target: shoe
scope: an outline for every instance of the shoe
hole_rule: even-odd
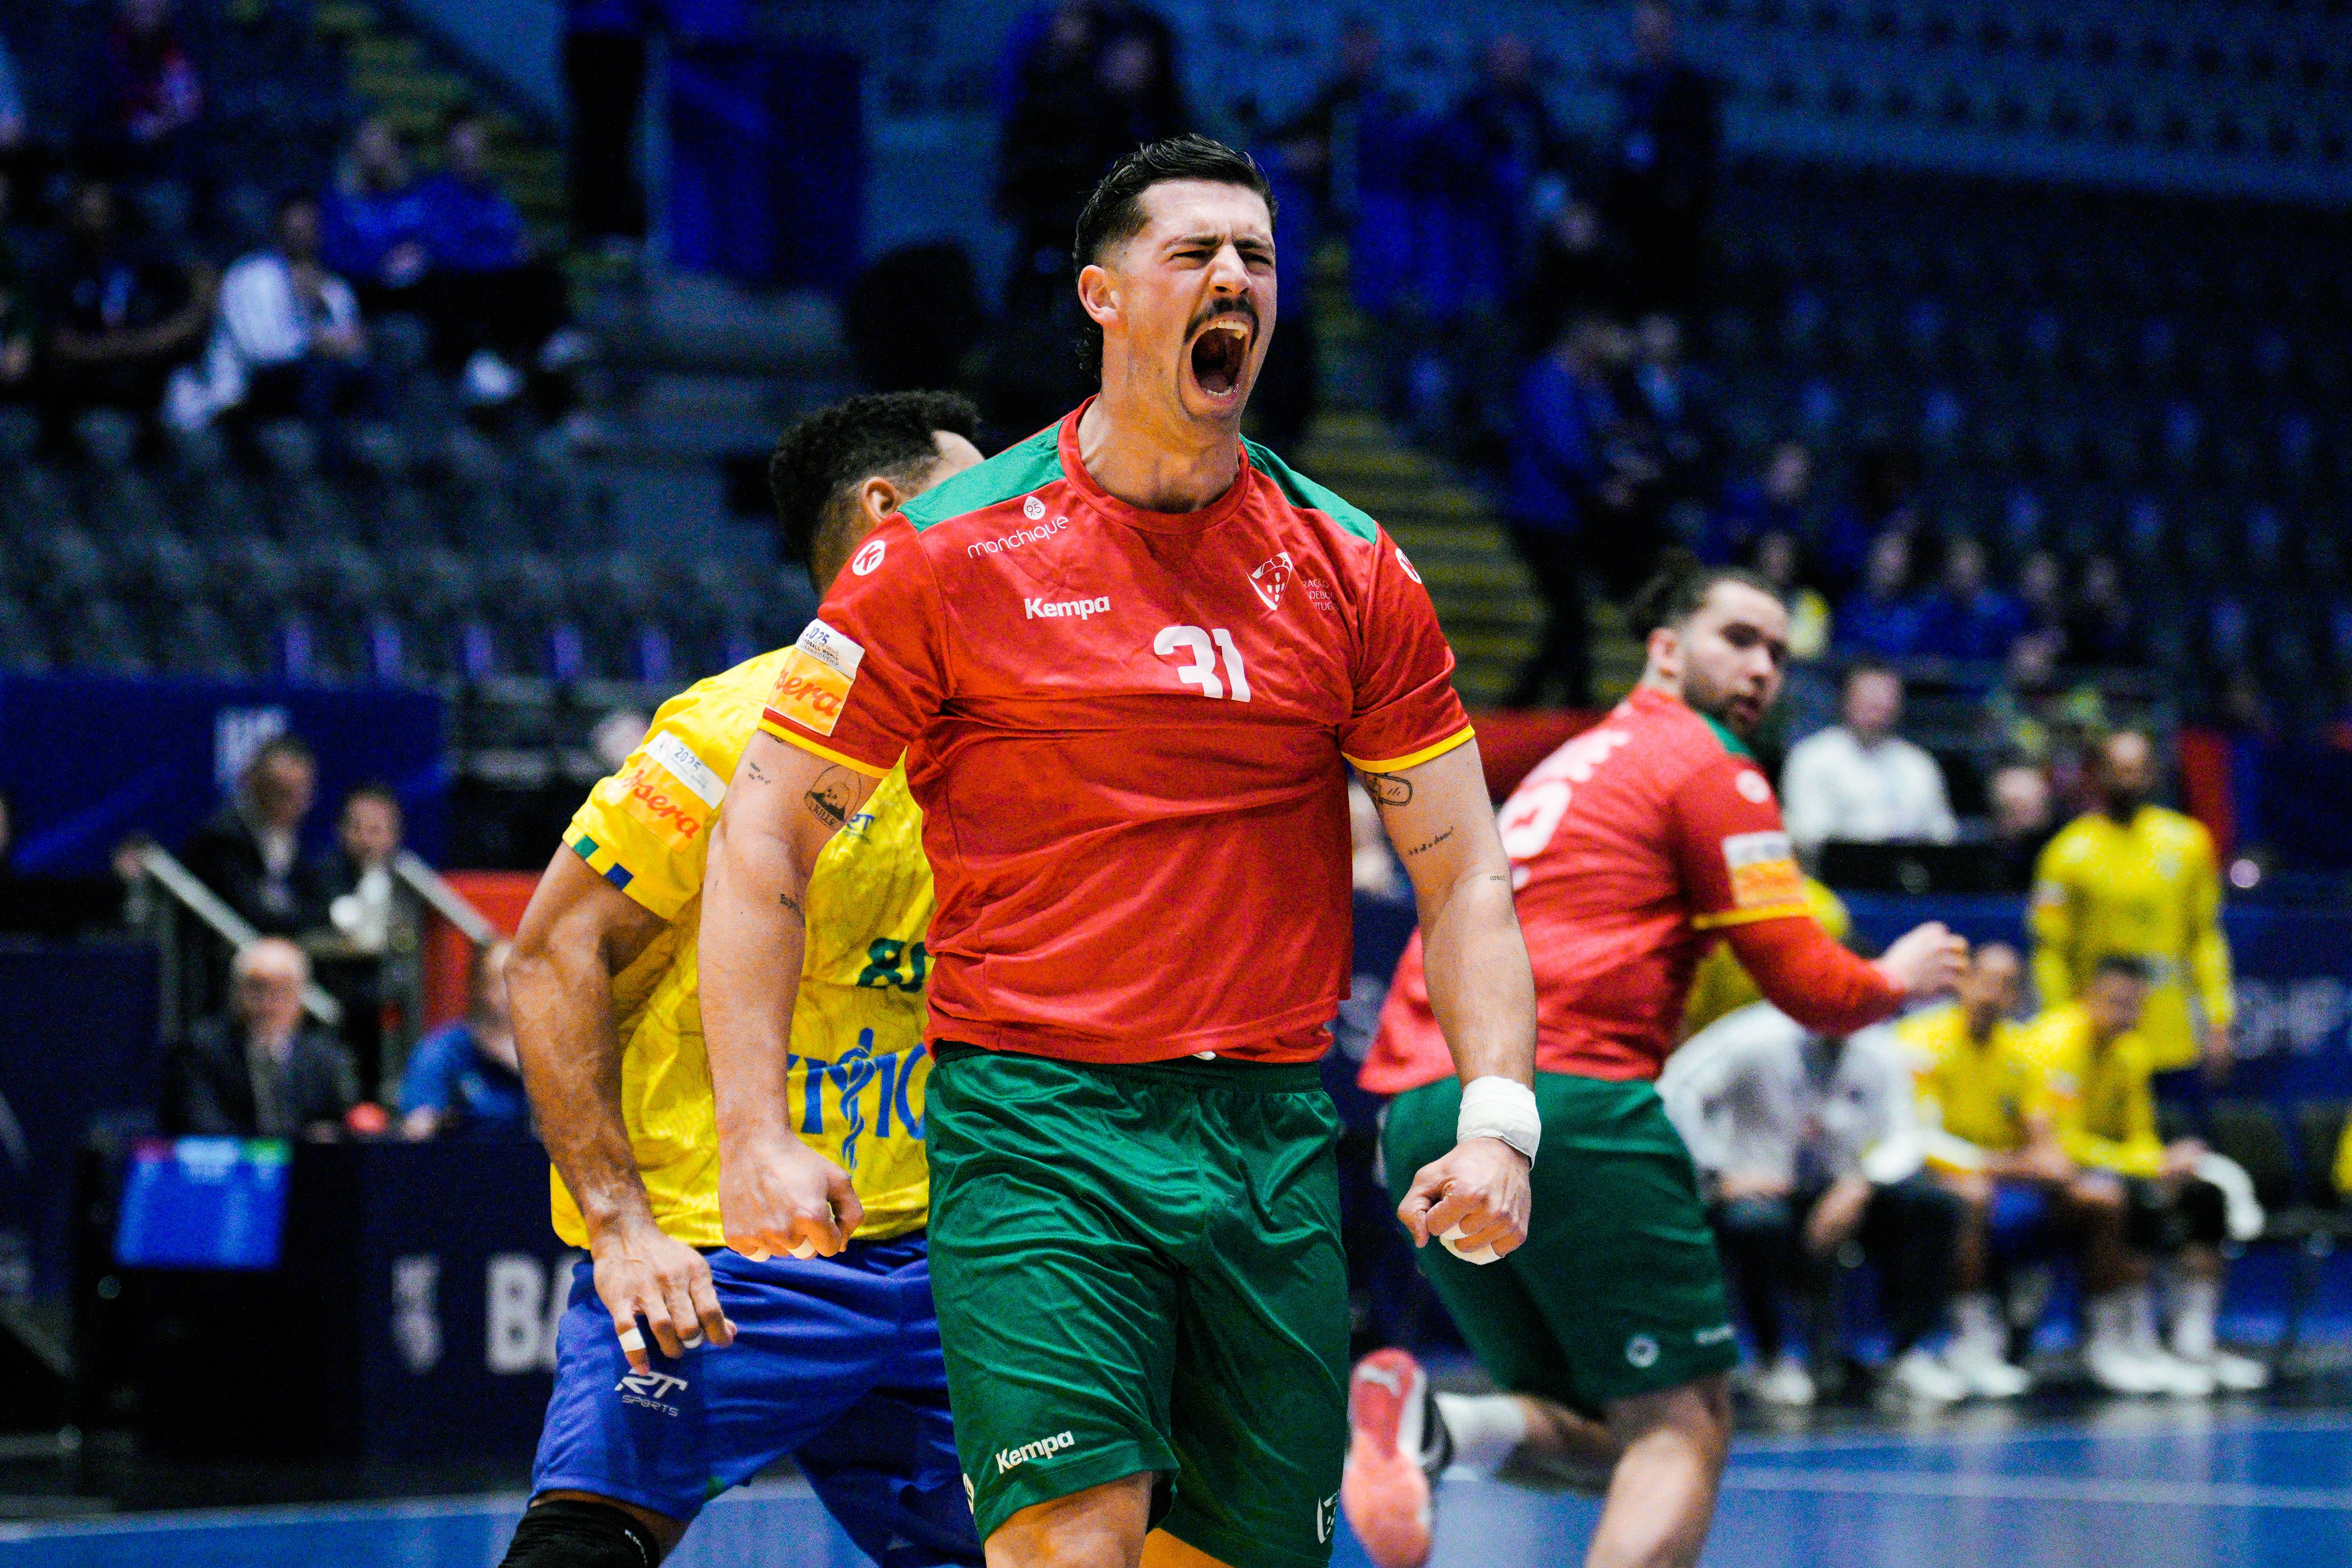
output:
[[[2254,1392],[2267,1387],[2271,1380],[2270,1369],[2261,1361],[2216,1347],[2202,1358],[2174,1357],[2186,1364],[2205,1371],[2218,1389],[2231,1392]]]
[[[2160,1348],[2136,1347],[2136,1352],[2150,1365],[2158,1384],[2157,1392],[2180,1398],[2207,1398],[2216,1392],[2217,1383],[2214,1374],[2203,1365],[2181,1359]]]
[[[2084,1363],[2094,1381],[2109,1393],[2130,1395],[2151,1394],[2166,1391],[2162,1377],[2154,1365],[2125,1342],[2095,1338],[2084,1350]]]
[[[1943,1364],[1965,1384],[1971,1394],[1986,1398],[2003,1399],[2020,1396],[2032,1386],[2032,1375],[2000,1356],[1989,1344],[1957,1338],[1947,1346],[1942,1357]]]
[[[1924,1348],[1914,1347],[1895,1363],[1889,1373],[1888,1382],[1909,1398],[1927,1404],[1941,1405],[1956,1403],[1969,1395],[1969,1385]]]
[[[1349,1412],[1350,1436],[1340,1493],[1341,1509],[1374,1568],[1422,1568],[1432,1553],[1433,1500],[1423,1457],[1423,1437],[1434,1415],[1426,1373],[1414,1357],[1399,1348],[1376,1351],[1357,1363],[1349,1378]]]
[[[1817,1398],[1815,1385],[1806,1367],[1792,1355],[1783,1353],[1747,1380],[1748,1393],[1759,1403],[1787,1408],[1810,1407]]]

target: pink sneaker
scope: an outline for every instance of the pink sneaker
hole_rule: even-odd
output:
[[[1351,1435],[1340,1496],[1344,1513],[1375,1568],[1422,1568],[1431,1554],[1433,1541],[1433,1492],[1422,1461],[1423,1428],[1429,1400],[1426,1374],[1415,1358],[1402,1349],[1388,1348],[1372,1352],[1356,1364],[1349,1380],[1349,1414]]]

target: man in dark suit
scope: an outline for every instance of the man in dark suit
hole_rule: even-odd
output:
[[[298,738],[283,734],[262,744],[241,776],[236,796],[188,839],[181,856],[190,870],[250,924],[265,934],[291,935],[323,920],[310,873],[299,858],[299,833],[315,796],[317,766],[310,747]]]
[[[232,966],[230,1013],[198,1023],[166,1058],[159,1122],[166,1134],[331,1138],[360,1095],[350,1057],[331,1034],[306,1024],[301,999],[310,977],[310,962],[299,947],[282,937],[262,937],[238,952]]]

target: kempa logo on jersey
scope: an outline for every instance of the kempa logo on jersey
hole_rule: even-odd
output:
[[[1044,541],[1069,525],[1069,518],[1058,514],[1049,521],[1042,522],[1038,527],[1020,531],[996,539],[975,542],[967,547],[968,558],[1001,552]]]
[[[1109,610],[1111,602],[1108,595],[1069,601],[1049,602],[1035,598],[1024,598],[1024,603],[1026,618],[1088,617]]]
[[[1017,1448],[1000,1450],[995,1457],[1000,1475],[1028,1462],[1047,1458],[1055,1453],[1075,1447],[1074,1432],[1065,1431],[1024,1445]]]

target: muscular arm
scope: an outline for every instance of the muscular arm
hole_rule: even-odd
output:
[[[1509,866],[1497,837],[1475,741],[1410,769],[1364,777],[1413,887],[1419,911],[1431,1005],[1465,1085],[1486,1076],[1532,1085],[1535,1036],[1535,986],[1513,900]],[[1514,1249],[1525,1237],[1528,1198],[1527,1161],[1516,1151],[1495,1138],[1474,1138],[1419,1173],[1399,1215],[1419,1245],[1456,1226],[1464,1233],[1457,1247],[1466,1253],[1489,1246],[1497,1256]]]
[[[761,732],[751,737],[709,839],[699,942],[702,1016],[714,1092],[721,1164],[721,1213],[729,1245],[751,1256],[790,1251],[836,1253],[863,1215],[845,1173],[800,1142],[789,1121],[785,1091],[793,1005],[805,948],[804,908],[810,874],[827,840],[869,796],[877,781]]]
[[[1729,927],[1726,936],[1739,963],[1767,999],[1807,1028],[1822,1034],[1843,1035],[1892,1016],[1903,1002],[1904,992],[1875,965],[1842,948],[1811,916],[1794,916]]]
[[[655,1219],[631,1145],[621,1100],[622,1054],[610,984],[665,930],[667,922],[594,873],[570,847],[562,847],[543,875],[518,931],[508,982],[520,1062],[544,1144],[586,1225],[597,1289],[633,1365],[642,1373],[650,1365],[643,1343],[627,1348],[641,1315],[665,1355],[677,1356],[699,1335],[720,1346],[730,1342],[733,1331],[718,1303],[707,1262],[695,1249],[664,1234]]]

